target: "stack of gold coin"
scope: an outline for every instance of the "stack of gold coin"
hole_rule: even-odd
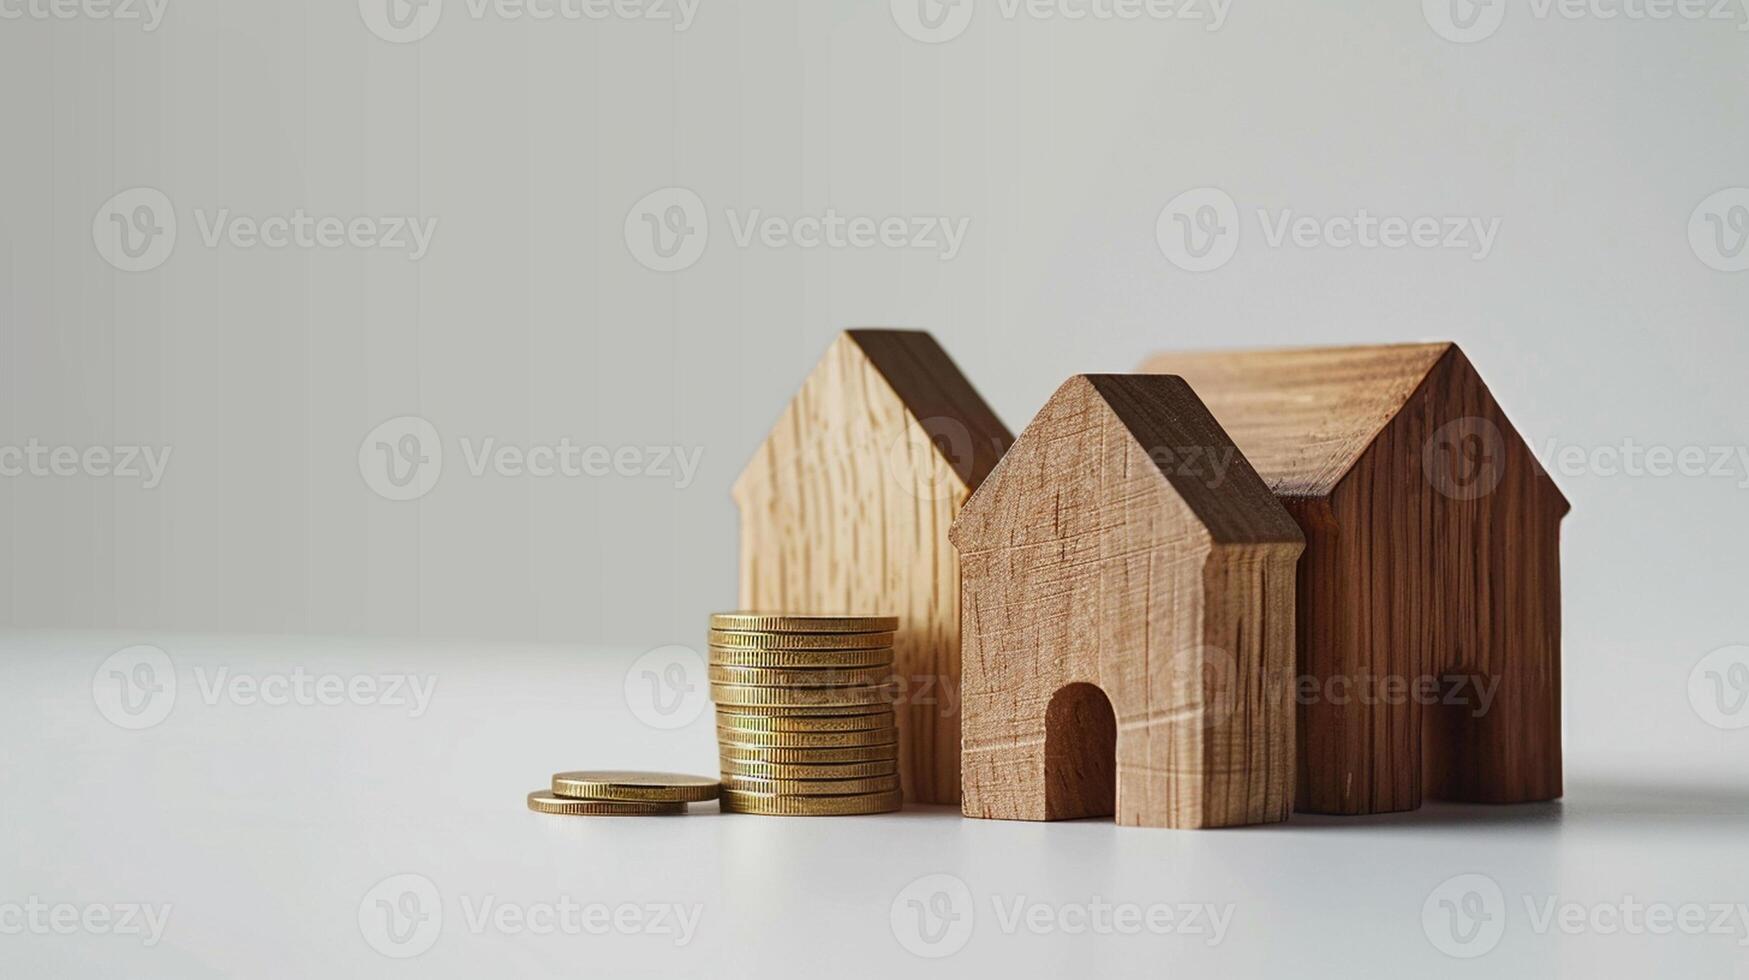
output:
[[[688,803],[708,800],[718,796],[719,782],[710,778],[672,773],[624,771],[567,771],[553,775],[550,790],[538,790],[528,795],[528,807],[535,812],[558,815],[632,816],[684,814]]]
[[[711,617],[710,680],[716,711],[722,780],[721,811],[779,815],[844,815],[883,813],[899,809],[901,801],[897,771],[896,685],[892,675],[895,617],[723,613]]]

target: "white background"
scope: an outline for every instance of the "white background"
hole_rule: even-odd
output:
[[[1009,18],[990,0],[944,44],[916,39],[886,2],[707,2],[684,32],[671,21],[516,18],[449,0],[423,40],[395,44],[372,32],[358,4],[170,0],[156,28],[2,0],[0,45],[0,446],[150,446],[173,453],[163,481],[27,474],[0,478],[0,621],[11,626],[2,692],[15,747],[0,768],[13,841],[0,894],[177,901],[180,961],[82,937],[70,944],[0,940],[0,961],[40,975],[129,972],[384,975],[350,918],[365,887],[408,868],[482,890],[500,865],[535,869],[504,886],[530,902],[614,853],[610,882],[654,881],[713,903],[715,930],[690,966],[764,963],[731,934],[750,921],[827,953],[866,939],[868,973],[892,973],[889,899],[917,874],[956,871],[986,893],[1125,898],[1247,899],[1251,925],[1197,963],[1276,970],[1372,949],[1430,955],[1414,914],[1438,880],[1474,870],[1583,901],[1627,891],[1647,901],[1744,901],[1749,732],[1709,726],[1689,700],[1690,673],[1709,651],[1749,642],[1745,398],[1749,274],[1711,268],[1689,240],[1697,205],[1749,180],[1749,37],[1744,22],[1564,15],[1513,2],[1490,37],[1455,44],[1421,2],[1233,3],[1222,21]],[[735,519],[726,488],[837,329],[865,325],[929,328],[1016,431],[1070,371],[1125,370],[1157,348],[1459,340],[1533,447],[1577,447],[1589,462],[1555,477],[1575,506],[1564,526],[1566,740],[1573,790],[1562,806],[1206,835],[987,825],[911,815],[780,834],[776,823],[553,827],[516,809],[549,770],[584,765],[710,765],[708,724],[664,734],[636,725],[617,693],[629,657],[665,643],[699,644],[707,611],[733,604]],[[334,671],[381,672],[383,651],[455,672],[429,716],[404,728],[372,711],[208,708],[186,692],[162,727],[130,735],[94,712],[89,680],[107,655],[138,642],[256,674],[332,657]],[[1500,222],[1492,251],[1269,246],[1256,210],[1303,215],[1450,216]],[[199,225],[224,208],[243,217],[416,215],[438,226],[419,262],[395,250],[207,246]],[[459,441],[669,447],[702,453],[696,478],[470,476]],[[961,251],[737,246],[727,212],[795,217],[837,213],[967,221]],[[1510,933],[1488,964],[1516,949],[1532,972],[1633,966],[1635,955],[1677,956],[1697,974],[1728,975],[1732,941],[1528,940]],[[443,442],[443,476],[417,502],[386,501],[361,476],[358,448],[375,425],[403,415],[425,418]],[[1235,201],[1241,234],[1232,260],[1207,273],[1181,270],[1155,240],[1163,205],[1204,186]],[[179,224],[174,252],[148,271],[118,271],[92,230],[110,196],[137,186],[163,191]],[[695,264],[664,274],[641,264],[624,230],[635,203],[671,186],[703,201],[711,237]],[[990,942],[983,921],[966,957],[1034,972],[1082,966],[1089,941]],[[1737,458],[1725,476],[1626,476],[1606,464],[1628,443]],[[466,974],[503,961],[449,932],[419,966]],[[819,875],[832,847],[882,859],[869,876]],[[1150,974],[1170,960],[1144,941],[1110,954]],[[633,973],[646,948],[617,939],[614,970]],[[539,965],[573,966],[577,948],[554,944]],[[275,639],[367,635],[382,642]]]

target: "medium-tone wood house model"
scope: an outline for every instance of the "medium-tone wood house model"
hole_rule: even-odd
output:
[[[1561,796],[1559,524],[1569,505],[1507,419],[1464,354],[1452,343],[1392,346],[1156,355],[1142,370],[1182,376],[1192,385],[1305,532],[1307,545],[1298,576],[1298,808],[1314,813],[1361,814],[1414,809],[1424,798],[1499,803],[1547,800]]]
[[[930,334],[915,331],[851,330],[837,338],[733,486],[741,517],[740,606],[800,613],[871,613],[901,617],[894,645],[902,791],[907,802],[950,804],[959,802],[960,692],[959,564],[946,536],[949,524],[1012,443],[1011,435]]]
[[[1283,821],[1292,812],[1294,736],[1292,690],[1283,682],[1293,670],[1295,567],[1305,543],[1298,527],[1189,387],[1179,378],[1141,375],[1094,375],[1073,377],[1056,392],[961,512],[950,533],[960,555],[963,598],[963,812],[971,817],[1047,820],[1114,814],[1119,824],[1194,828]]]

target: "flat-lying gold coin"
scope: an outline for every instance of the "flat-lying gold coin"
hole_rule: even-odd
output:
[[[570,799],[557,796],[545,789],[528,794],[527,800],[528,809],[540,813],[554,815],[585,816],[642,816],[684,814],[688,807],[683,803],[586,800]]]
[[[888,667],[786,669],[713,665],[709,669],[709,680],[714,683],[771,687],[838,687],[879,685],[893,678],[893,671]]]
[[[861,794],[894,791],[899,788],[898,776],[894,775],[841,779],[782,780],[747,776],[725,775],[723,782],[724,791],[803,796]]]
[[[827,708],[872,705],[890,709],[899,692],[897,683],[830,688],[799,688],[763,687],[741,684],[711,683],[711,697],[717,704],[757,707],[761,712],[776,708]]]
[[[775,633],[714,630],[709,631],[708,642],[714,648],[753,650],[844,650],[848,649],[891,650],[894,644],[895,633],[889,632],[822,634],[806,633]]]
[[[820,764],[885,761],[897,759],[897,744],[893,743],[858,746],[811,747],[785,747],[737,743],[722,740],[724,737],[719,729],[719,757],[721,761],[752,761],[769,763]]]
[[[798,615],[774,612],[742,611],[712,615],[709,626],[714,630],[737,631],[832,633],[890,632],[898,629],[898,618],[890,616],[852,615]]]
[[[896,760],[814,764],[790,763],[756,760],[724,759],[721,764],[724,777],[751,777],[776,780],[842,780],[895,775],[897,771]]]
[[[739,748],[773,748],[800,749],[894,747],[898,738],[896,730],[891,728],[859,731],[783,732],[756,731],[719,727],[716,734],[722,749]]]
[[[752,731],[794,732],[862,731],[891,728],[897,724],[893,710],[884,706],[868,711],[843,712],[833,715],[824,714],[810,717],[785,716],[759,713],[759,709],[735,710],[720,706],[716,711],[718,727]]]
[[[773,815],[798,816],[866,815],[898,811],[902,804],[901,795],[897,792],[851,795],[823,796],[780,796],[769,794],[736,792],[725,790],[720,801],[721,812]]]
[[[709,659],[712,666],[752,667],[786,669],[889,667],[894,663],[894,653],[891,647],[864,649],[818,650],[761,650],[715,646],[709,648]]]
[[[719,781],[705,777],[672,773],[629,771],[582,771],[556,774],[552,782],[552,791],[555,796],[571,799],[602,801],[672,802],[695,802],[717,798],[720,786]]]

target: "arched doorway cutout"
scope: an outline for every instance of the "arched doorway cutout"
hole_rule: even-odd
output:
[[[1045,718],[1046,732],[1045,762],[1046,820],[1114,816],[1116,792],[1116,744],[1117,728],[1114,710],[1105,692],[1094,684],[1079,682],[1060,687],[1048,704]]]

